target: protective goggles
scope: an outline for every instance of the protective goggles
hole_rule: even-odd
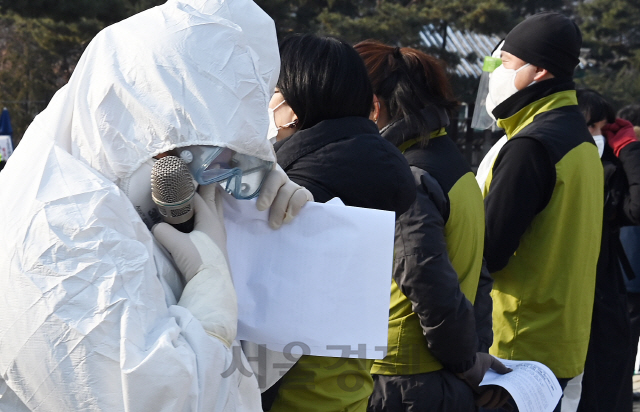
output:
[[[212,146],[191,146],[180,150],[180,157],[185,161],[195,180],[201,185],[206,185],[214,183],[218,183],[229,193],[238,199],[250,199],[258,195],[265,178],[273,166],[273,162],[265,161],[252,156],[240,154],[228,148]]]

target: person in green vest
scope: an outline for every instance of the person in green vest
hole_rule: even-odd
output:
[[[563,389],[569,380],[583,372],[589,339],[594,294],[596,270],[602,231],[603,205],[603,169],[595,143],[578,108],[573,77],[574,68],[578,63],[582,40],[579,28],[572,20],[558,13],[540,13],[526,19],[507,34],[501,50],[502,64],[491,74],[486,108],[497,120],[497,125],[504,129],[508,140],[497,154],[483,187],[486,226],[484,256],[494,279],[492,295],[494,302],[493,316],[494,340],[490,353],[500,358],[541,362],[552,370]]]
[[[483,290],[478,289],[483,262],[484,212],[482,196],[470,167],[446,132],[449,120],[457,104],[443,68],[437,59],[415,49],[394,47],[373,41],[365,41],[353,46],[363,59],[373,86],[375,101],[372,117],[384,138],[402,151],[411,168],[417,192],[416,202],[396,220],[394,267],[391,282],[391,302],[389,316],[388,350],[384,359],[375,361],[371,370],[374,380],[374,388],[367,411],[476,411],[476,403],[487,406],[497,406],[508,399],[508,395],[494,387],[481,390],[478,385],[489,366],[503,373],[509,370],[490,355],[479,350],[482,345],[487,350],[491,343],[491,326],[489,321],[487,331],[476,332],[474,301],[490,309],[485,312],[491,317],[490,277]]]

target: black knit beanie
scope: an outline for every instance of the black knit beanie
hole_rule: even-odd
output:
[[[549,12],[545,12],[531,16],[512,29],[506,37],[502,50],[508,52],[530,64],[546,69],[556,77],[572,77],[576,66],[579,62],[579,56],[582,39],[580,28],[570,19],[561,14]]]

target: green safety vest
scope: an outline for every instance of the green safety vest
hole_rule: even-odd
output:
[[[584,127],[584,120],[578,111],[561,115],[557,110],[567,106],[577,106],[575,90],[568,90],[549,95],[526,106],[508,119],[498,119],[498,125],[505,129],[508,139],[516,139],[520,136],[536,139],[544,145],[555,164],[556,182],[549,203],[535,218],[520,240],[519,246],[505,268],[492,274],[494,278],[492,297],[494,302],[493,319],[494,343],[490,350],[491,355],[506,359],[539,361],[548,366],[558,378],[571,378],[583,372],[589,339],[595,284],[596,268],[601,241],[603,202],[603,170],[596,146],[591,142],[576,141],[575,145],[567,147],[567,142],[579,127]],[[485,182],[484,197],[491,192],[492,173]]]

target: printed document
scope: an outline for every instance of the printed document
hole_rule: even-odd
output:
[[[562,394],[562,390],[555,376],[549,368],[541,363],[533,361],[518,361],[499,359],[504,365],[512,369],[512,372],[502,375],[499,374],[490,369],[486,374],[480,386],[487,385],[497,385],[506,389],[512,396],[518,408],[519,412],[552,412],[558,403]]]

